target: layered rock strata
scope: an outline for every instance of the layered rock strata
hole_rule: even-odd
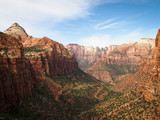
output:
[[[33,83],[46,78],[47,77],[55,78],[59,75],[63,75],[77,70],[79,69],[78,66],[76,59],[73,52],[68,50],[61,44],[50,39],[46,37],[40,38],[36,38],[28,35],[22,27],[16,23],[9,28],[5,31],[5,35],[4,33],[0,33],[0,107],[4,109],[11,108],[9,107],[13,105],[13,106],[18,104],[25,96],[34,94],[33,93]]]
[[[148,77],[145,79],[142,78],[141,82],[139,82],[139,87],[137,88],[141,91],[143,91],[145,99],[148,101],[150,101],[158,98],[156,97],[159,96],[160,96],[160,30],[159,30],[157,35],[156,37],[155,44],[155,48],[153,50],[151,57],[146,57],[148,58],[143,59],[140,69],[136,74],[136,76],[140,76],[145,73],[146,74],[148,74]]]
[[[3,109],[7,109],[8,108],[12,105],[17,105],[17,103],[23,99],[26,95],[32,95],[33,93],[33,83],[35,80],[34,76],[34,72],[31,70],[31,66],[29,62],[24,57],[24,49],[22,44],[15,38],[11,36],[1,33],[0,34],[0,105]]]

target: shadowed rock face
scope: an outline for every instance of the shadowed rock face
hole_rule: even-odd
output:
[[[32,65],[34,70],[37,71],[37,75],[39,73],[43,73],[40,75],[45,76],[51,77],[55,77],[58,75],[63,75],[70,72],[78,70],[78,65],[74,55],[72,51],[67,50],[63,45],[56,42],[48,38],[45,37],[41,39],[36,39],[33,41],[27,42],[29,43],[24,45],[29,46],[31,47],[28,47],[24,48],[29,50],[25,52],[25,54],[27,58],[30,62]],[[34,51],[28,49],[35,47],[36,50]],[[38,50],[40,51],[35,51]]]
[[[62,75],[78,70],[78,65],[73,52],[68,50],[61,44],[50,39],[46,37],[40,38],[35,38],[27,35],[27,34],[23,28],[16,23],[4,32],[7,34],[1,33],[0,34],[0,106],[4,109],[10,108],[10,106],[15,105],[17,105],[25,96],[34,94],[33,93],[33,84],[36,80],[37,83],[40,79],[41,80],[45,79],[45,77],[51,77],[53,78],[59,75]]]
[[[42,79],[46,76],[51,77],[55,77],[58,75],[63,75],[70,72],[77,70],[78,70],[78,65],[73,52],[68,50],[61,44],[46,37],[40,38],[36,38],[28,35],[22,27],[16,23],[14,23],[11,27],[6,30],[5,33],[17,38],[23,44],[24,48],[24,53],[25,57],[29,60],[33,69],[36,73],[37,80],[38,79]]]
[[[0,60],[0,107],[4,108],[5,109],[9,108],[12,105],[16,105],[21,99],[27,95],[32,95],[33,91],[33,82],[35,81],[33,73],[30,66],[29,61],[25,60],[24,56],[24,52],[23,45],[15,38],[11,36],[1,33],[0,34],[0,55],[1,53]]]

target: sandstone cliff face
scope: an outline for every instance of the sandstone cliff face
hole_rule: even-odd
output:
[[[27,35],[27,34],[23,28],[16,23],[4,32],[7,34],[1,33],[0,34],[0,106],[4,109],[6,109],[13,105],[17,105],[25,96],[34,94],[33,93],[33,84],[34,82],[38,82],[39,80],[43,80],[47,77],[55,78],[59,75],[63,75],[79,69],[78,66],[76,59],[73,52],[68,50],[61,44],[50,39],[46,37],[42,38],[35,38]]]
[[[87,47],[76,44],[70,44],[66,46],[64,46],[68,49],[74,52],[78,62],[79,62],[79,66],[81,69],[85,69],[93,65],[97,60],[101,59],[106,56],[107,56],[108,52],[107,53],[108,48],[107,47],[105,48],[99,49],[101,48],[96,47],[98,48],[94,48],[91,46]],[[110,52],[113,48],[115,47],[110,47]]]
[[[33,41],[30,42],[30,43],[23,45],[26,46],[31,46],[29,47],[24,48],[27,49],[25,53],[26,56],[29,60],[33,68],[37,73],[37,74],[41,73],[43,75],[41,76],[55,77],[58,75],[63,75],[70,72],[78,70],[78,65],[74,55],[72,51],[67,50],[63,45],[56,42],[48,38],[45,37],[41,39],[37,39]],[[33,51],[32,49],[33,47],[37,47],[36,50]],[[38,50],[40,51],[35,51]]]
[[[17,39],[5,34],[1,33],[0,34],[0,107],[4,108],[2,109],[6,109],[8,108],[12,105],[16,105],[20,100],[27,95],[32,95],[33,91],[33,83],[35,79],[34,78],[33,72],[31,71],[31,67],[29,63],[29,61],[25,60],[24,55],[24,50],[22,45]]]
[[[91,63],[94,63],[90,65],[89,66],[89,67],[93,65],[93,64],[99,60],[101,60],[107,63],[108,64],[126,65],[140,65],[141,59],[150,55],[151,55],[152,51],[153,46],[154,48],[155,39],[150,39],[144,38],[139,41],[140,42],[135,43],[131,43],[123,44],[118,46],[114,45],[112,45],[108,47],[100,49],[99,48],[87,47],[81,46],[76,44],[72,44],[65,46],[67,48],[73,51],[74,52],[76,57],[79,62],[80,66],[81,64],[85,64],[80,68],[84,68],[82,67]],[[87,63],[86,61],[87,59]]]
[[[148,40],[148,39],[142,39],[140,42],[136,43],[130,43],[121,45],[117,47],[111,52],[110,52],[106,58],[106,62],[109,64],[113,64],[124,65],[128,64],[129,65],[140,65],[142,58],[146,57],[150,55],[151,55],[153,46],[154,44],[155,39],[154,41],[154,39],[150,39],[149,43]]]
[[[160,96],[160,58],[159,60],[160,56],[160,30],[159,30],[157,35],[156,37],[155,44],[155,48],[153,49],[151,57],[144,58],[141,64],[140,70],[136,73],[136,76],[142,76],[144,73],[149,75],[148,76],[148,77],[144,79],[143,77],[139,83],[139,85],[138,89],[143,92],[144,96],[147,101],[152,101],[150,100],[158,99],[157,95],[158,96]]]
[[[79,63],[80,68],[84,69],[83,70],[96,78],[101,80],[105,82],[111,82],[121,75],[122,74],[114,73],[114,75],[112,71],[117,71],[121,66],[121,72],[122,70],[124,74],[128,74],[133,73],[138,70],[141,62],[143,58],[151,55],[153,47],[154,47],[155,39],[148,39],[144,38],[139,41],[140,42],[134,43],[130,43],[124,44],[117,46],[112,45],[107,48],[101,49],[99,49],[99,50],[92,47],[89,48],[75,44],[72,44],[65,47],[73,51],[75,54]],[[87,61],[87,62],[85,61],[86,59]],[[83,67],[86,66],[88,67]]]
[[[64,47],[67,47],[65,48],[72,50],[75,54],[78,59],[80,60],[84,59],[82,60],[95,61],[99,59],[100,59],[108,53],[105,52],[109,49],[107,47],[102,49],[98,48],[99,47],[95,48],[91,46],[85,47],[86,46],[81,46],[77,44],[70,44]]]
[[[75,70],[78,70],[78,65],[73,52],[68,50],[61,44],[50,39],[46,37],[40,38],[36,38],[28,35],[22,27],[16,23],[9,28],[5,31],[5,33],[10,35],[19,39],[20,40],[24,47],[24,52],[25,56],[30,62],[33,69],[36,73],[37,80],[38,79],[43,79],[45,76],[46,75],[49,77],[55,77],[58,75],[63,75],[67,73],[71,72]]]

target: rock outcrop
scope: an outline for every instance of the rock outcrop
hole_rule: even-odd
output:
[[[153,49],[151,57],[148,57],[144,58],[141,64],[141,66],[139,70],[134,76],[140,76],[140,77],[144,75],[142,74],[146,74],[147,76],[146,78],[145,76],[145,80],[143,76],[140,81],[138,78],[139,85],[138,90],[143,92],[143,93],[145,100],[150,101],[158,98],[155,96],[160,96],[160,30],[159,30],[157,35],[156,37],[155,44],[155,48]]]
[[[95,63],[100,60],[101,60],[107,63],[108,64],[125,65],[140,65],[141,59],[150,55],[151,55],[153,47],[154,47],[155,39],[151,39],[143,38],[138,42],[134,43],[130,43],[124,44],[118,46],[116,45],[112,45],[108,47],[99,49],[101,48],[86,47],[75,44],[71,44],[66,46],[65,47],[73,51],[74,52],[76,57],[79,62],[80,66],[81,69],[85,68],[82,66],[88,66],[86,69],[90,67]],[[93,64],[90,64],[91,63]]]
[[[100,49],[91,47],[86,47],[75,44],[71,44],[66,46],[65,47],[73,51],[79,63],[80,68],[84,70],[88,73],[96,78],[106,82],[111,82],[121,75],[123,73],[123,75],[126,74],[135,73],[139,68],[141,61],[146,57],[150,56],[152,52],[152,50],[155,44],[155,39],[151,39],[143,38],[138,42],[134,43],[130,43],[124,44],[118,46],[114,45],[112,45],[108,47]],[[118,72],[114,73],[113,71],[117,71],[117,69],[124,71],[121,73],[122,72]],[[122,68],[123,69],[118,69],[120,68]]]
[[[108,64],[112,64],[125,65],[140,65],[141,61],[144,57],[150,56],[152,52],[152,50],[154,43],[155,40],[153,39],[143,39],[136,43],[133,43],[123,44],[117,47],[105,57],[107,58],[105,59]]]
[[[70,44],[66,46],[64,46],[68,49],[74,52],[76,57],[79,64],[79,66],[81,69],[85,69],[93,65],[97,60],[101,59],[106,56],[107,56],[108,52],[107,53],[108,49],[107,47],[100,49],[99,47],[95,48],[91,46],[89,46],[87,47],[76,44]],[[115,48],[113,47],[109,47],[112,48],[108,51],[111,51],[111,49]]]
[[[24,45],[25,46],[31,46],[29,47],[25,47],[25,54],[27,58],[30,62],[33,68],[37,73],[39,76],[40,74],[38,73],[44,73],[39,77],[46,76],[51,77],[55,77],[59,75],[63,75],[70,72],[78,70],[78,65],[75,57],[73,52],[66,49],[63,45],[56,42],[48,38],[44,37],[44,38],[32,40],[26,44],[26,41]]]
[[[78,70],[78,65],[73,52],[68,50],[61,44],[50,39],[46,37],[40,38],[36,38],[28,35],[22,27],[16,23],[14,23],[11,27],[6,30],[5,33],[17,38],[23,45],[24,47],[24,52],[25,56],[30,62],[33,69],[36,73],[37,80],[38,79],[43,79],[46,75],[49,77],[55,77],[58,75],[63,75],[66,73]]]
[[[0,107],[4,108],[2,109],[7,109],[12,105],[17,105],[17,103],[23,99],[26,95],[32,95],[33,93],[33,83],[35,80],[33,71],[31,69],[30,63],[24,57],[24,49],[22,44],[15,38],[9,35],[8,35],[1,33],[0,34]]]
[[[4,32],[6,33],[0,33],[0,105],[3,109],[7,109],[11,106],[17,105],[25,96],[34,94],[33,93],[33,83],[38,81],[43,80],[47,77],[55,78],[55,77],[78,70],[78,65],[75,57],[73,52],[67,49],[61,44],[50,39],[46,37],[40,38],[35,38],[31,36],[28,35],[23,28],[16,23]]]
[[[83,60],[81,59],[91,61],[98,61],[96,60],[101,59],[104,55],[105,57],[107,53],[105,52],[109,49],[107,47],[102,49],[98,48],[100,47],[95,48],[91,46],[87,46],[87,47],[76,44],[68,44],[70,45],[65,46],[66,48],[71,50],[76,54],[74,55],[78,58],[76,59]]]
[[[3,32],[14,37],[20,40],[21,41],[25,41],[25,40],[28,36],[28,35],[24,29],[17,23],[15,23],[10,26],[12,27],[10,27],[5,31]]]

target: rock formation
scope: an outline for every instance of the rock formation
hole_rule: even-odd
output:
[[[111,49],[109,50],[108,49],[107,47],[100,49],[99,47],[95,48],[91,46],[89,46],[87,47],[76,44],[70,44],[66,46],[64,46],[68,49],[74,52],[78,62],[79,62],[79,67],[83,69],[85,69],[89,67],[98,60],[103,58],[103,57],[107,56],[108,53],[106,52],[109,51],[115,47],[110,47]]]
[[[12,105],[17,105],[17,104],[21,99],[27,95],[32,95],[33,91],[33,83],[35,80],[34,76],[34,72],[31,69],[31,65],[30,67],[29,61],[25,60],[24,55],[24,49],[22,44],[15,38],[5,34],[1,33],[0,34],[0,107],[4,108],[2,109],[6,109],[8,108]]]
[[[117,69],[121,67],[122,68],[121,71],[125,71],[122,73],[134,73],[137,69],[138,71],[141,62],[143,58],[151,55],[153,47],[154,47],[155,43],[155,39],[151,39],[143,38],[138,42],[134,43],[130,43],[124,44],[118,46],[114,45],[112,45],[108,47],[100,49],[99,48],[87,47],[81,46],[76,44],[72,44],[65,46],[67,48],[73,51],[79,63],[80,68],[84,70],[96,78],[106,82],[111,82],[116,79],[115,78],[119,76],[121,74],[112,73],[112,71],[116,71]]]
[[[139,85],[138,90],[143,92],[144,98],[148,101],[150,101],[158,98],[155,97],[160,95],[160,30],[159,30],[157,35],[156,38],[155,43],[155,47],[152,52],[152,57],[148,57],[144,58],[141,64],[141,66],[138,72],[134,75],[136,79],[136,76],[140,76],[140,77],[145,75],[146,77],[140,78],[142,79],[137,78]],[[134,79],[133,77],[132,79]]]
[[[6,33],[0,33],[0,106],[4,109],[6,109],[13,105],[17,105],[24,97],[28,95],[32,95],[33,91],[33,83],[46,78],[44,77],[49,77],[54,78],[60,75],[63,75],[79,69],[78,66],[76,59],[73,52],[68,50],[61,44],[50,39],[46,37],[40,38],[35,38],[31,36],[28,35],[23,28],[16,23],[4,32]]]
[[[15,23],[10,26],[12,27],[10,27],[5,31],[3,32],[14,37],[20,40],[20,41],[24,41],[28,36],[28,35],[25,31],[18,23]]]
[[[106,62],[108,64],[126,65],[140,65],[140,63],[143,57],[145,57],[151,55],[152,49],[154,47],[155,39],[151,39],[143,38],[138,42],[134,43],[130,43],[124,44],[118,46],[114,45],[112,45],[108,47],[100,49],[101,48],[86,47],[75,44],[71,44],[66,46],[65,47],[73,51],[74,52],[76,57],[79,62],[80,66],[81,69],[85,68],[82,66],[88,66],[89,64],[89,67],[99,60]],[[91,63],[93,64],[90,64]]]
[[[153,39],[143,39],[136,43],[133,43],[123,44],[117,47],[105,57],[107,58],[105,59],[108,64],[113,64],[124,65],[128,64],[129,65],[140,65],[140,63],[142,59],[143,58],[148,56],[151,55],[152,50],[154,43],[155,40]]]
[[[58,75],[63,75],[70,72],[75,71],[78,69],[77,61],[76,60],[72,51],[67,50],[63,45],[56,42],[50,39],[45,37],[45,38],[34,40],[36,41],[31,41],[31,44],[28,43],[27,46],[31,46],[32,47],[27,47],[25,48],[26,50],[25,54],[26,56],[30,61],[32,65],[34,70],[37,71],[37,75],[39,73],[45,73],[42,75],[50,77],[55,77]],[[36,50],[32,51],[33,46],[34,48],[35,46]],[[33,43],[37,42],[36,43],[36,44]]]
[[[50,39],[46,37],[40,38],[36,38],[28,35],[22,27],[16,23],[14,23],[11,27],[6,30],[5,33],[10,35],[19,39],[23,45],[24,46],[24,50],[25,56],[30,62],[38,78],[36,79],[43,79],[45,75],[49,77],[55,77],[58,75],[62,75],[66,73],[71,72],[78,69],[77,61],[76,60],[73,52],[68,50],[61,44]]]

